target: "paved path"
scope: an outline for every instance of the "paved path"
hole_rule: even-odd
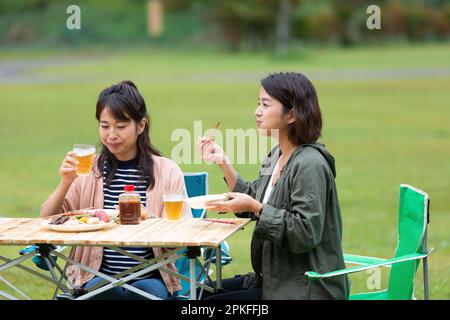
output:
[[[53,67],[73,65],[82,65],[96,63],[100,59],[89,57],[78,57],[76,58],[36,59],[28,60],[17,60],[4,62],[0,62],[0,84],[18,84],[91,83],[95,83],[101,81],[107,81],[109,77],[99,74],[88,73],[86,74],[75,74],[40,73],[39,68]],[[450,77],[450,66],[443,67],[431,67],[421,68],[417,67],[388,69],[358,69],[306,70],[304,73],[314,81],[352,81],[375,80],[394,80],[424,78]],[[204,83],[202,82],[226,83],[241,82],[250,83],[263,78],[265,74],[257,72],[202,72],[178,76],[165,75],[150,75],[146,76],[138,75],[139,81],[151,82],[190,83]]]

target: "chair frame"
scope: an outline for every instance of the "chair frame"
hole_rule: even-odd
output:
[[[422,240],[421,253],[410,254],[389,259],[385,259],[345,254],[344,259],[346,263],[357,264],[360,266],[337,270],[322,274],[312,271],[305,272],[306,277],[312,281],[325,278],[329,278],[341,275],[344,275],[371,269],[385,266],[389,267],[394,264],[414,260],[423,260],[424,293],[424,299],[428,301],[430,297],[429,293],[428,270],[428,257],[434,249],[433,247],[427,252],[427,241],[428,225],[430,221],[429,216],[430,199],[427,193],[410,185],[402,184],[399,186],[411,189],[423,195],[425,200],[424,211],[425,219],[423,236]]]

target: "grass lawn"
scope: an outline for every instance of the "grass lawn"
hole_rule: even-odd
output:
[[[260,80],[266,73],[282,70],[301,71],[310,76],[317,89],[324,119],[324,128],[321,140],[337,160],[337,183],[344,226],[344,252],[390,258],[394,254],[396,243],[397,207],[399,184],[407,183],[427,191],[431,199],[431,219],[428,246],[436,248],[429,260],[431,299],[450,299],[450,245],[448,237],[450,204],[448,197],[450,190],[450,75],[425,75],[405,77],[404,70],[450,69],[450,45],[348,49],[309,49],[280,60],[265,54],[230,54],[156,51],[146,48],[127,48],[112,53],[104,49],[55,50],[51,52],[43,50],[20,51],[7,48],[0,53],[0,61],[44,59],[50,62],[25,72],[22,82],[0,82],[0,215],[11,217],[37,217],[40,206],[57,185],[59,164],[73,143],[97,143],[98,137],[94,109],[98,94],[105,87],[124,79],[134,80],[145,98],[152,117],[151,139],[168,158],[177,141],[171,141],[171,133],[178,128],[185,128],[194,135],[194,121],[203,121],[203,131],[220,121],[222,131],[241,128],[245,130],[254,128],[254,116]],[[249,243],[253,224],[229,239],[233,262],[224,268],[224,277],[250,271]],[[9,270],[0,274],[35,299],[49,299],[54,289],[18,270]],[[210,194],[227,191],[220,170],[211,165],[179,164],[184,171],[209,171]],[[368,272],[351,276],[352,292],[367,291]],[[259,171],[259,164],[236,165],[243,178],[254,179]],[[388,69],[393,74],[383,78],[360,78],[360,74],[375,72]],[[0,247],[0,254],[13,257],[18,253],[19,247]],[[420,268],[416,283],[416,297],[423,298],[422,275]],[[388,271],[382,270],[382,287],[388,283]],[[332,76],[344,71],[351,73],[344,80]],[[6,289],[0,280],[0,291]],[[35,82],[25,81],[32,76]],[[352,80],[352,71],[358,75]]]

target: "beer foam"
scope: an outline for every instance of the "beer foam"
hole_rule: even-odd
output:
[[[84,149],[80,149],[74,148],[74,153],[75,151],[76,155],[82,157],[90,155],[95,153],[95,148]]]
[[[168,202],[177,202],[184,201],[186,198],[182,195],[163,195],[163,201]]]

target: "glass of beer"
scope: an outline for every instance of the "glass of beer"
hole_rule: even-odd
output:
[[[79,162],[78,166],[77,167],[77,174],[83,176],[85,176],[89,174],[92,168],[93,164],[93,160],[95,155],[96,149],[94,145],[75,144],[73,147],[73,150],[76,154],[74,158]]]
[[[186,195],[184,191],[185,190],[175,190],[173,191],[165,191],[163,195],[164,208],[165,208],[167,218],[170,220],[176,220],[180,219],[182,212],[184,200],[186,199]]]

